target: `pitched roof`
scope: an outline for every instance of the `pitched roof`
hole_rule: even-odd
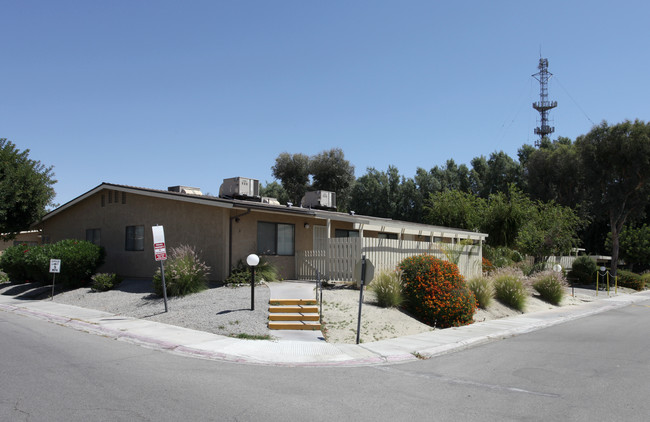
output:
[[[480,240],[486,238],[487,234],[458,229],[402,221],[385,218],[351,214],[339,212],[283,205],[276,205],[258,202],[235,199],[228,199],[205,195],[195,195],[177,192],[108,183],[104,182],[94,188],[53,210],[44,216],[42,222],[60,213],[93,195],[103,190],[110,190],[177,201],[193,203],[209,206],[253,210],[270,213],[297,215],[325,220],[342,221],[352,223],[356,229],[360,229],[383,232],[413,234],[427,236],[441,236],[445,235],[455,237]]]

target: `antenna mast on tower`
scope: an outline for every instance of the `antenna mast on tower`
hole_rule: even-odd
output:
[[[548,81],[552,75],[548,70],[548,59],[544,58],[540,58],[538,67],[539,71],[538,73],[532,75],[540,84],[540,101],[533,103],[532,107],[540,113],[540,125],[533,130],[535,134],[540,135],[540,139],[535,142],[535,146],[539,147],[543,138],[547,135],[554,132],[555,128],[549,125],[548,112],[557,106],[557,101],[548,101]]]

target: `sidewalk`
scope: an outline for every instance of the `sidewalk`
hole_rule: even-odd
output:
[[[48,321],[91,333],[181,355],[221,361],[282,366],[348,366],[371,365],[413,361],[488,342],[529,332],[644,301],[650,300],[650,291],[631,294],[622,294],[593,301],[577,306],[566,306],[546,311],[477,323],[467,326],[433,331],[415,335],[357,345],[328,343],[321,341],[302,341],[289,338],[281,338],[277,341],[263,340],[242,340],[160,323],[119,316],[100,311],[61,304],[47,300],[21,300],[8,296],[0,296],[0,311],[7,311]]]

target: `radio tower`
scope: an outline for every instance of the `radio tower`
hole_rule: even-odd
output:
[[[535,146],[539,147],[543,138],[549,134],[553,133],[556,129],[552,126],[549,126],[548,117],[549,111],[557,106],[557,101],[548,101],[548,81],[552,75],[548,70],[548,59],[544,58],[540,58],[538,67],[539,71],[538,73],[532,75],[540,84],[540,101],[533,103],[532,107],[540,113],[540,125],[533,130],[535,134],[540,135],[540,139],[535,141]]]

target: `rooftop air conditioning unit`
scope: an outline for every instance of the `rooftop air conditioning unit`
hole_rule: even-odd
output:
[[[261,202],[261,198],[259,195],[259,181],[260,180],[242,177],[224,179],[219,191],[219,195],[221,198],[234,199],[239,199]]]
[[[182,186],[178,185],[180,186],[174,186],[168,187],[168,191],[171,192],[175,192],[184,194],[201,196],[203,195],[199,187],[194,187]]]
[[[265,204],[274,205],[281,205],[278,199],[277,198],[269,197],[261,197],[261,202]]]
[[[336,210],[336,193],[329,191],[311,191],[306,193],[303,197],[301,201],[302,206],[305,207],[317,209],[332,210]]]

